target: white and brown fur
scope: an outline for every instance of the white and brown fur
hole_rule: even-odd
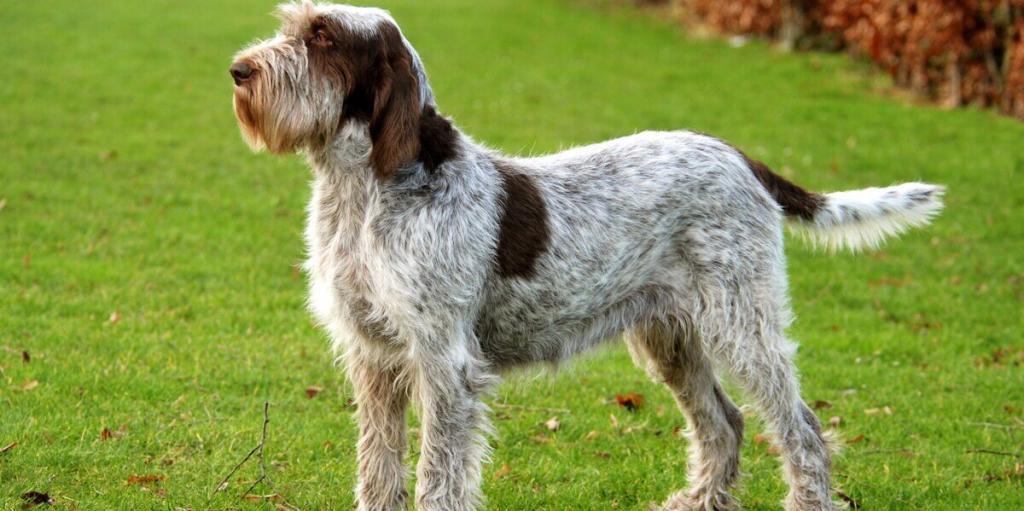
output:
[[[503,370],[535,363],[557,363],[623,334],[636,362],[669,387],[686,417],[691,432],[689,486],[668,498],[663,510],[726,509],[737,505],[729,493],[738,473],[744,418],[722,388],[712,367],[722,367],[738,381],[770,427],[779,447],[789,490],[784,506],[791,510],[831,510],[830,455],[815,414],[803,403],[792,358],[795,348],[784,332],[790,320],[783,241],[784,219],[827,247],[858,248],[927,221],[941,209],[942,187],[918,183],[832,194],[808,193],[717,138],[689,132],[647,132],[534,159],[506,156],[476,143],[439,114],[420,59],[386,11],[306,2],[281,5],[277,12],[283,23],[278,35],[239,52],[232,67],[235,109],[245,140],[255,149],[306,154],[315,175],[306,233],[311,310],[329,333],[354,386],[359,427],[357,499],[361,510],[406,509],[406,407],[412,401],[420,406],[423,445],[416,473],[416,507],[421,510],[458,511],[481,508],[481,463],[486,454],[487,408],[481,400]]]

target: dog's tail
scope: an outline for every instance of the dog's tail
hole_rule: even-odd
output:
[[[782,207],[791,228],[813,244],[832,251],[847,249],[855,251],[865,248],[876,248],[888,237],[897,235],[911,228],[928,224],[943,208],[942,197],[946,189],[942,186],[915,182],[887,187],[821,194],[807,191],[773,172],[761,162],[747,158],[747,162],[756,177]]]

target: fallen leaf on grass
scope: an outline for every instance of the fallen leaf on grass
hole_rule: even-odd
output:
[[[560,423],[556,416],[552,418],[545,422],[544,424],[547,429],[553,432],[560,430]]]
[[[641,432],[645,430],[647,426],[646,420],[644,423],[627,427],[623,430],[623,434],[631,434],[637,432]]]
[[[596,431],[592,430],[585,435],[584,440],[588,441],[592,441],[596,439],[599,435],[600,434]]]
[[[106,427],[102,429],[100,436],[101,441],[111,440],[110,439],[123,437],[127,431],[127,425],[122,425],[116,430],[112,430]]]
[[[7,452],[17,447],[18,443],[19,442],[12,442],[2,447],[0,447],[0,454],[6,453]]]
[[[153,474],[139,475],[133,475],[135,474],[129,476],[127,480],[127,484],[137,484],[139,485],[155,483],[160,481],[166,478],[162,475]]]
[[[847,440],[846,442],[848,445],[852,445],[860,442],[864,440],[865,438],[863,434],[861,434],[853,437]]]
[[[312,399],[321,392],[322,392],[323,388],[319,386],[314,385],[306,388],[305,391],[307,398]]]
[[[595,451],[595,455],[598,457],[603,459],[607,459],[611,457],[611,453],[604,451]]]
[[[893,415],[893,410],[889,406],[885,406],[880,408],[873,408],[865,409],[864,413],[869,416],[876,416],[884,414],[885,415]]]
[[[768,446],[766,452],[772,455],[779,455],[781,451],[780,451],[778,446],[774,444],[771,437],[767,435],[763,434],[758,434],[754,436],[754,442],[757,444],[767,444]]]
[[[37,380],[31,380],[26,382],[21,386],[21,390],[26,391],[30,391],[34,389],[39,386],[39,381]]]
[[[634,412],[644,404],[645,399],[643,395],[637,393],[632,392],[615,396],[617,404],[630,412]]]
[[[24,502],[23,508],[26,509],[39,505],[47,504],[45,505],[53,504],[53,499],[46,493],[35,491],[29,491],[21,495],[21,498]]]
[[[686,436],[686,430],[683,428],[679,426],[675,426],[672,430],[673,437],[674,436],[680,438],[685,438]]]
[[[546,436],[542,434],[538,434],[531,437],[532,441],[539,444],[547,444],[551,442],[551,438]]]
[[[1005,347],[994,350],[990,355],[976,358],[975,365],[978,368],[1002,368],[1006,366],[1019,366],[1024,364],[1024,349],[1019,350],[1012,348]]]
[[[833,416],[829,418],[828,423],[831,427],[837,427],[841,426],[843,421],[842,417],[838,416]]]
[[[110,314],[108,320],[110,324],[115,324],[119,322],[121,318],[119,311],[115,310]]]
[[[614,414],[610,414],[610,421],[612,428],[617,429],[619,428],[619,422],[617,418]]]
[[[27,350],[23,350],[21,354],[23,363],[30,363],[31,361],[31,357],[28,351]]]
[[[827,401],[821,400],[815,400],[812,406],[814,410],[827,409],[832,407],[832,404]]]
[[[495,479],[500,479],[505,477],[510,474],[512,469],[509,464],[505,463],[498,469],[494,472],[493,477]]]

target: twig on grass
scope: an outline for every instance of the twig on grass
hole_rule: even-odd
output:
[[[261,437],[259,442],[220,482],[215,488],[214,494],[227,489],[230,478],[250,459],[255,455],[259,461],[260,469],[260,475],[252,485],[242,494],[243,496],[247,494],[260,483],[266,481],[268,486],[273,490],[273,483],[267,473],[264,456],[264,447],[266,442],[267,432],[269,421],[269,402],[265,402],[263,413],[264,417]]]
[[[874,449],[861,451],[859,454],[865,455],[886,454],[898,454],[903,456],[910,457],[916,456],[916,453],[910,449],[904,448],[895,448],[893,449]]]
[[[0,454],[3,454],[13,449],[18,446],[18,442],[14,441],[2,447],[0,447]]]
[[[1006,424],[1001,424],[985,422],[968,422],[969,425],[995,429],[1003,429],[1007,430],[1014,429],[1024,429],[1024,426],[1013,424],[1008,425]]]
[[[255,497],[262,500],[271,500],[277,509],[292,511],[301,511],[299,508],[289,503],[285,497],[275,490],[273,481],[268,473],[264,453],[266,443],[269,423],[269,402],[264,402],[262,430],[259,443],[238,463],[234,467],[218,484],[208,498],[207,503],[218,493],[227,489],[231,478],[255,455],[259,463],[260,475],[238,498],[243,499]],[[272,492],[270,495],[250,495],[251,491],[261,483],[265,483]]]
[[[1012,457],[1024,460],[1024,453],[1003,451],[992,450],[988,449],[976,448],[968,449],[965,452],[969,453],[986,454]]]
[[[495,402],[491,405],[493,408],[504,409],[528,411],[533,412],[556,413],[561,413],[565,414],[570,413],[570,410],[562,408],[532,407],[534,406],[521,405]]]

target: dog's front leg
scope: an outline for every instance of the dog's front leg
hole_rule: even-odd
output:
[[[479,508],[483,500],[480,492],[481,464],[488,447],[483,433],[489,429],[485,406],[480,398],[494,378],[487,373],[485,364],[471,354],[464,336],[462,342],[448,344],[443,348],[432,346],[419,350],[416,356],[417,374],[417,389],[422,409],[422,449],[417,471],[416,500],[418,509],[422,511],[467,511]]]
[[[402,459],[407,449],[406,428],[406,411],[409,398],[409,384],[406,373],[395,362],[384,357],[352,350],[347,359],[349,376],[354,388],[360,437],[357,445],[358,479],[356,490],[359,511],[398,511],[407,509],[406,468]]]

